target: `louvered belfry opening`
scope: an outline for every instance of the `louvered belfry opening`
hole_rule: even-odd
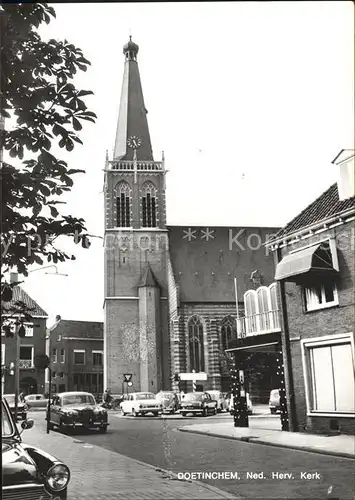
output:
[[[118,185],[116,202],[117,206],[116,205],[117,211],[117,227],[131,227],[130,207],[131,203],[130,196],[130,189],[128,183],[123,182]]]
[[[149,182],[144,187],[143,195],[142,200],[142,223],[143,227],[156,227],[157,223],[156,216],[156,189],[154,185]]]

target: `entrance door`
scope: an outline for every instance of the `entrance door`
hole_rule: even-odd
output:
[[[37,392],[37,380],[32,377],[24,377],[24,378],[20,380],[19,388],[20,386],[20,392],[22,392],[26,395],[32,394],[36,394]]]

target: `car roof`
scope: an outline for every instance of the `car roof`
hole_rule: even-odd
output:
[[[88,392],[80,391],[67,391],[69,392],[56,393],[56,396],[60,396],[60,397],[64,396],[77,395],[88,395],[92,396],[94,395]]]
[[[137,392],[129,393],[129,395],[146,394],[154,394],[154,392],[150,391],[144,391],[140,392]]]

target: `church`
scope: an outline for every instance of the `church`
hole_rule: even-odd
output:
[[[230,388],[230,376],[225,351],[231,341],[244,333],[237,330],[240,319],[254,316],[258,311],[244,303],[245,294],[251,290],[263,290],[263,296],[272,302],[275,269],[273,257],[263,243],[280,228],[272,227],[223,227],[167,226],[166,199],[166,171],[164,154],[159,161],[154,160],[137,58],[139,47],[131,38],[123,48],[124,70],[116,137],[112,158],[106,157],[104,178],[105,228],[104,257],[105,264],[104,331],[104,385],[114,393],[121,393],[125,374],[130,374],[132,383],[131,391],[192,390],[192,381],[180,381],[179,375],[183,373],[202,372],[206,374],[206,380],[198,382],[197,390],[220,390],[227,392]]]

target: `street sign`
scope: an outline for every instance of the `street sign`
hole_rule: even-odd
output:
[[[127,384],[128,387],[131,387],[133,384],[130,380]]]
[[[124,381],[126,382],[130,382],[132,377],[132,374],[124,374]]]
[[[207,374],[204,372],[198,372],[194,373],[180,373],[180,380],[184,381],[199,380],[207,380]]]

